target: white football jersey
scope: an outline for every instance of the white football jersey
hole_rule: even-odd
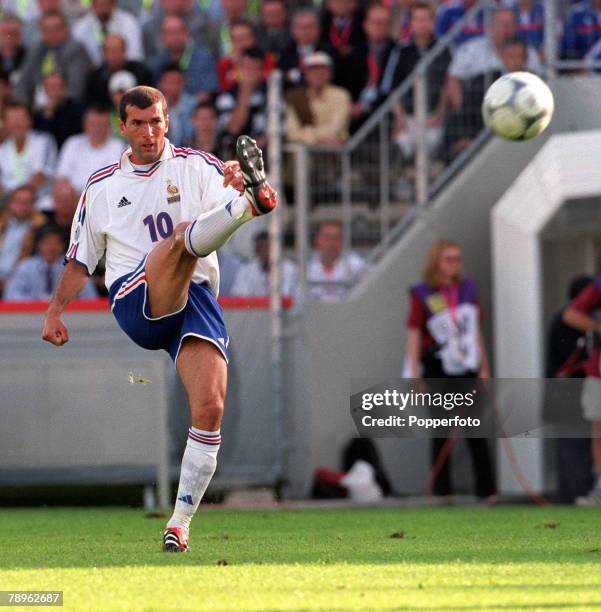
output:
[[[232,187],[223,188],[223,163],[208,153],[176,147],[166,140],[162,155],[157,162],[143,169],[135,168],[129,160],[130,148],[124,152],[119,162],[101,169],[91,176],[82,194],[74,217],[67,259],[81,263],[92,274],[102,256],[106,253],[106,269],[105,282],[108,289],[117,279],[133,271],[144,257],[161,241],[169,237],[178,223],[194,220],[201,214],[244,196]],[[193,277],[194,282],[207,282],[216,295],[219,285],[219,272],[216,252],[199,259]]]

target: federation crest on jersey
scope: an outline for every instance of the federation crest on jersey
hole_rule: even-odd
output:
[[[167,179],[167,195],[168,193],[167,200],[168,204],[178,203],[181,200],[178,187],[172,183],[171,179]]]

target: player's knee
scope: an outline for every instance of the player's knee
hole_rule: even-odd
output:
[[[175,247],[184,250],[185,248],[185,232],[186,228],[190,225],[190,222],[183,222],[178,224],[177,224],[172,235],[171,239]]]
[[[215,430],[219,428],[223,416],[224,408],[224,404],[221,398],[214,396],[200,400],[192,405],[192,421],[194,426],[196,422],[201,424],[200,429]]]

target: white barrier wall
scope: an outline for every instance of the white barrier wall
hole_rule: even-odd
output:
[[[162,483],[162,503],[166,502],[168,478],[176,479],[189,424],[187,403],[169,357],[165,351],[146,351],[136,346],[120,329],[106,306],[98,311],[67,312],[64,317],[70,333],[70,342],[59,349],[40,340],[43,305],[35,312],[0,312],[0,484],[57,483]],[[283,475],[275,472],[274,439],[277,428],[273,418],[269,325],[269,311],[265,308],[237,308],[224,312],[231,340],[230,381],[222,430],[223,439],[215,485],[250,484],[270,484]],[[134,384],[129,383],[129,372],[134,373]]]
[[[580,200],[601,197],[601,131],[587,131],[578,133],[554,135],[544,146],[494,207],[492,217],[494,300],[494,319],[496,376],[508,378],[536,378],[544,376],[546,334],[548,319],[544,306],[545,290],[553,290],[560,278],[585,272],[577,247],[571,252],[562,251],[567,258],[564,274],[559,275],[559,266],[544,265],[545,260],[551,264],[556,246],[543,244],[548,228],[553,228],[549,239],[557,240],[565,236],[574,241],[583,240],[589,236],[592,229],[599,229],[599,206],[580,206],[579,215],[570,214]],[[512,442],[525,475],[536,490],[543,490],[545,486],[544,439]],[[500,454],[501,487],[507,492],[520,492],[521,487],[515,478],[505,456]],[[562,306],[563,299],[555,307]],[[560,289],[564,292],[565,281]]]

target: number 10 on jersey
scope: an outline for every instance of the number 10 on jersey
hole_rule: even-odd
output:
[[[143,219],[143,224],[148,228],[152,242],[157,242],[160,238],[165,239],[173,234],[173,222],[169,214],[165,212],[160,212],[155,218],[153,215],[149,215]]]

